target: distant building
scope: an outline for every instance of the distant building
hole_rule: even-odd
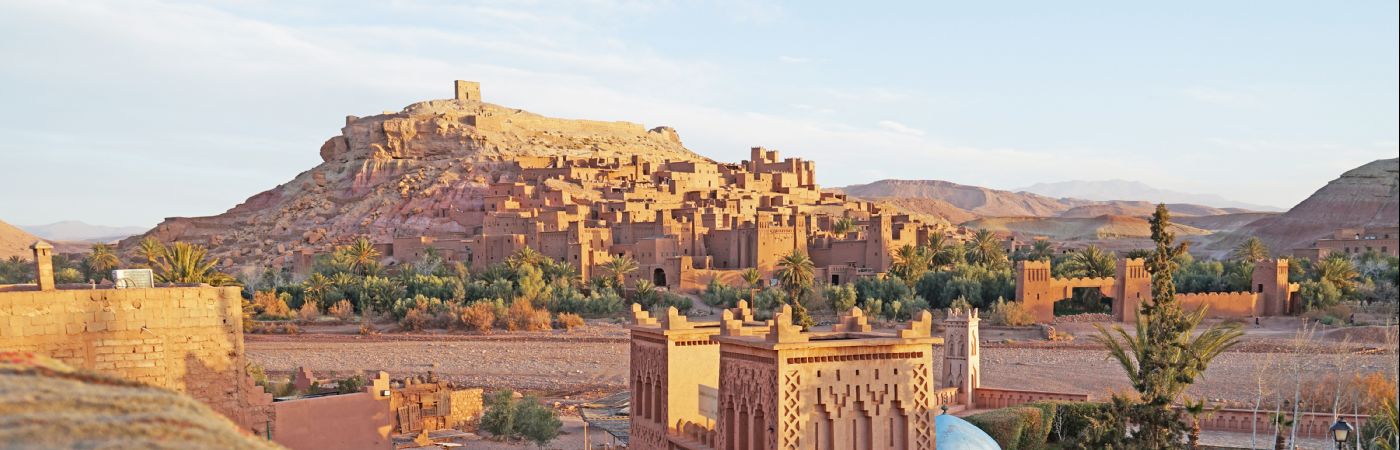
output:
[[[1320,239],[1315,242],[1313,247],[1293,250],[1293,257],[1315,260],[1325,258],[1333,254],[1358,255],[1371,251],[1387,256],[1400,256],[1400,227],[1380,227],[1378,228],[1345,228],[1336,230],[1331,237]]]

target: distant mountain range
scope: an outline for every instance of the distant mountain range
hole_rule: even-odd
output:
[[[0,259],[16,256],[22,259],[32,259],[32,251],[30,247],[41,238],[0,220]],[[47,240],[55,246],[55,251],[59,253],[75,253],[87,250],[87,245],[79,243],[55,240]]]
[[[1109,180],[1093,181],[1076,180],[1059,182],[1039,183],[1014,190],[1018,192],[1032,193],[1057,198],[1069,198],[1100,201],[1116,201],[1120,200],[1143,201],[1153,203],[1168,203],[1195,204],[1223,208],[1233,208],[1253,211],[1272,212],[1282,211],[1284,208],[1233,201],[1214,194],[1187,193],[1157,188],[1141,182],[1124,180]]]
[[[27,226],[21,225],[20,228],[27,232],[47,240],[97,242],[105,243],[119,240],[134,235],[143,233],[149,229],[144,227],[94,225],[79,221],[70,220],[41,225]]]
[[[980,217],[1055,217],[1086,218],[1106,215],[1147,216],[1154,210],[1156,204],[1148,201],[1118,200],[1105,201],[1065,197],[1058,198],[1027,192],[1014,192],[960,184],[939,180],[882,180],[867,184],[849,186],[833,189],[858,198],[891,202],[902,208],[915,212],[943,217],[952,223],[960,223]],[[1173,203],[1168,205],[1177,216],[1208,216],[1248,212],[1247,210],[1231,208],[1219,208],[1197,204]]]

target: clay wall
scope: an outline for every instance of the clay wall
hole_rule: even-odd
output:
[[[383,397],[368,391],[358,393],[282,401],[275,403],[276,418],[272,440],[291,450],[343,449],[352,450],[392,450],[390,397]]]
[[[138,289],[73,289],[12,291],[0,292],[0,349],[30,351],[55,358],[75,367],[162,387],[189,395],[227,416],[247,430],[263,431],[267,425],[271,399],[246,376],[241,321],[241,298],[238,287],[210,287],[205,286]]]
[[[1208,306],[1207,317],[1220,318],[1232,318],[1243,319],[1258,315],[1258,294],[1249,292],[1226,292],[1222,293],[1202,293],[1178,294],[1176,298],[1183,309],[1187,311],[1195,311]]]
[[[1256,429],[1263,440],[1265,435],[1271,443],[1275,433],[1269,417],[1270,411],[1261,411],[1257,413],[1243,409],[1222,409],[1201,419],[1200,425],[1203,430],[1248,433]],[[1329,429],[1337,419],[1330,413],[1302,413],[1294,418],[1294,424],[1298,431],[1298,436],[1313,438],[1329,437]],[[1365,415],[1340,414],[1344,418],[1357,429],[1361,428],[1370,417]]]
[[[975,390],[976,406],[980,409],[995,409],[1002,408],[1039,401],[1048,400],[1086,402],[1089,398],[1089,394],[1066,393],[1046,392],[979,387]]]

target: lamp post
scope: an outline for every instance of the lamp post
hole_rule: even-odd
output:
[[[1354,429],[1352,425],[1346,422],[1344,418],[1339,417],[1338,421],[1331,426],[1330,429],[1338,450],[1344,449],[1349,438]]]

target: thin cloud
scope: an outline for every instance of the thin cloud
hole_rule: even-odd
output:
[[[889,120],[882,120],[877,123],[877,126],[882,129],[898,133],[916,136],[922,136],[927,135],[925,131],[911,127],[901,123]]]

